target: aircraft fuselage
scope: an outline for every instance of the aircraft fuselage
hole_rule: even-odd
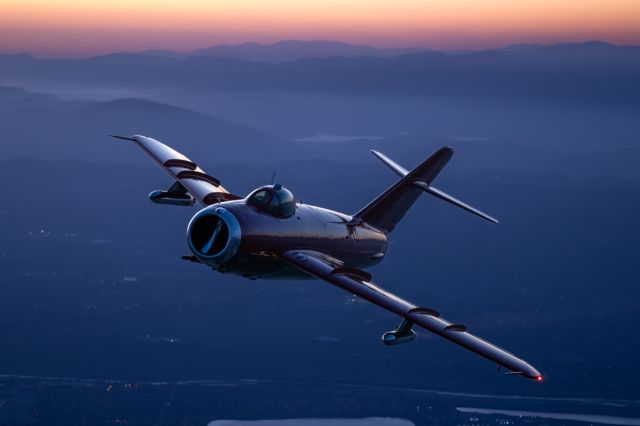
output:
[[[197,213],[190,222],[187,232],[188,245],[198,260],[223,273],[230,273],[252,278],[269,279],[296,278],[313,278],[280,259],[279,253],[293,249],[310,250],[322,253],[335,260],[337,266],[364,268],[377,264],[383,259],[387,248],[387,235],[382,231],[363,223],[354,222],[351,216],[316,206],[297,203],[294,216],[286,218],[275,217],[253,206],[243,199],[224,202],[206,207]]]

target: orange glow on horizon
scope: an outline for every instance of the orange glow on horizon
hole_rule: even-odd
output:
[[[391,3],[385,0],[307,0],[237,0],[230,2],[211,0],[184,0],[180,2],[165,0],[119,0],[84,2],[69,0],[0,0],[0,52],[25,52],[53,56],[76,56],[118,51],[135,51],[149,49],[168,49],[187,51],[222,43],[237,43],[247,41],[272,42],[284,39],[314,39],[335,40],[386,47],[419,46],[441,49],[484,48],[524,42],[543,43],[597,39],[619,44],[640,44],[640,0],[569,0],[562,2],[547,0],[483,0],[401,0]]]

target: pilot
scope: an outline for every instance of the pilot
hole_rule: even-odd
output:
[[[296,206],[295,200],[293,195],[290,191],[283,187],[278,183],[263,187],[255,191],[249,198],[249,204],[250,204],[275,217],[282,218],[287,218],[291,217],[295,214]]]

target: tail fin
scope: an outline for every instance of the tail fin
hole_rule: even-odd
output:
[[[354,217],[390,233],[423,191],[426,192],[492,222],[497,223],[496,219],[472,207],[432,186],[431,183],[449,161],[453,154],[453,149],[449,147],[443,147],[411,171],[408,171],[383,154],[376,151],[371,152],[402,178],[357,213]]]

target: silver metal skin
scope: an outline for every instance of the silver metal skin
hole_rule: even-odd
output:
[[[388,247],[388,236],[422,193],[428,193],[496,224],[496,219],[433,187],[432,182],[452,157],[454,151],[448,147],[441,148],[413,169],[409,171],[381,153],[371,152],[401,178],[355,214],[349,215],[318,207],[295,202],[292,194],[278,184],[262,186],[244,198],[226,191],[216,178],[207,174],[187,157],[156,140],[142,136],[116,138],[136,143],[157,162],[177,182],[167,191],[154,191],[149,197],[156,203],[187,205],[195,199],[205,207],[194,215],[187,227],[187,243],[194,256],[182,256],[186,260],[206,265],[220,272],[236,274],[252,279],[320,279],[402,317],[402,325],[382,336],[383,343],[390,346],[415,340],[414,326],[418,326],[490,360],[509,370],[511,374],[542,381],[542,374],[526,361],[495,345],[470,333],[466,326],[444,320],[437,311],[411,303],[375,284],[370,273],[363,269],[382,262]]]
[[[293,266],[282,258],[281,254],[294,246],[323,253],[335,267],[366,268],[379,263],[383,258],[388,246],[387,234],[365,224],[358,227],[356,232],[349,223],[353,217],[330,210],[303,204],[297,204],[294,216],[287,219],[276,219],[270,215],[249,205],[248,198],[224,202],[207,207],[196,214],[188,225],[187,236],[189,248],[200,261],[220,272],[238,275],[254,279],[314,279],[309,274]],[[220,253],[215,256],[205,255],[201,251],[206,241],[202,241],[199,248],[193,241],[193,229],[198,220],[211,214],[220,215],[229,225],[231,232],[237,239],[233,246],[233,256],[228,255],[232,252]],[[212,238],[216,228],[209,228],[208,242]]]

